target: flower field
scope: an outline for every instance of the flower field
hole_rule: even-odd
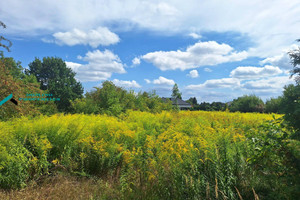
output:
[[[42,116],[31,119],[25,117],[6,122],[0,122],[0,188],[7,189],[24,187],[31,181],[58,171],[76,176],[85,176],[100,179],[114,185],[114,191],[120,199],[292,199],[298,195],[299,185],[297,167],[293,161],[299,154],[299,143],[295,140],[288,139],[290,132],[271,120],[282,116],[277,115],[246,113],[211,112],[199,111],[164,112],[157,114],[135,111],[130,111],[117,117],[102,115],[83,115],[85,114]]]

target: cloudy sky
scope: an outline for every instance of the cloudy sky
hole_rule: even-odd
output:
[[[37,57],[55,56],[64,59],[67,65],[77,73],[76,78],[81,81],[86,91],[90,90],[95,86],[100,86],[104,80],[110,80],[119,86],[137,91],[148,91],[155,90],[161,96],[167,97],[171,95],[172,86],[177,83],[184,99],[195,96],[199,102],[206,101],[220,101],[225,102],[245,94],[256,94],[264,100],[281,95],[283,86],[294,82],[289,76],[289,72],[292,68],[287,52],[295,48],[300,44],[294,41],[300,37],[300,0],[267,0],[263,1],[257,0],[248,1],[234,0],[168,0],[162,1],[150,0],[27,0],[0,1],[0,19],[8,26],[5,30],[1,28],[1,34],[12,41],[13,45],[10,52],[4,54],[22,62],[24,68]]]

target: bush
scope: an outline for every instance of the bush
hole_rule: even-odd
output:
[[[268,113],[280,113],[280,109],[282,98],[283,97],[278,97],[276,98],[271,98],[271,99],[266,101],[265,108],[265,112]]]
[[[254,95],[249,95],[251,96],[245,95],[243,96],[238,98],[233,100],[233,101],[229,107],[229,110],[233,112],[239,111],[240,112],[263,112],[264,108],[264,104],[262,100],[258,97]]]

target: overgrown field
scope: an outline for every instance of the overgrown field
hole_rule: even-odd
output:
[[[299,141],[290,139],[291,130],[287,130],[281,125],[280,120],[273,120],[280,115],[240,113],[191,111],[179,112],[163,112],[159,114],[153,114],[145,112],[131,111],[118,117],[111,117],[103,115],[82,115],[84,114],[44,116],[32,119],[22,118],[6,122],[0,122],[0,189],[16,189],[24,187],[31,182],[59,171],[74,176],[94,178],[113,186],[106,190],[101,186],[102,192],[93,197],[97,199],[231,199],[297,199],[299,195]]]

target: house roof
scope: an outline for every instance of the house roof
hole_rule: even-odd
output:
[[[176,102],[176,98],[167,98],[163,97],[162,100],[165,101],[168,99],[171,100],[173,105],[177,104],[178,106],[192,106],[190,104],[185,101],[184,101],[181,99],[177,99],[177,103]]]

